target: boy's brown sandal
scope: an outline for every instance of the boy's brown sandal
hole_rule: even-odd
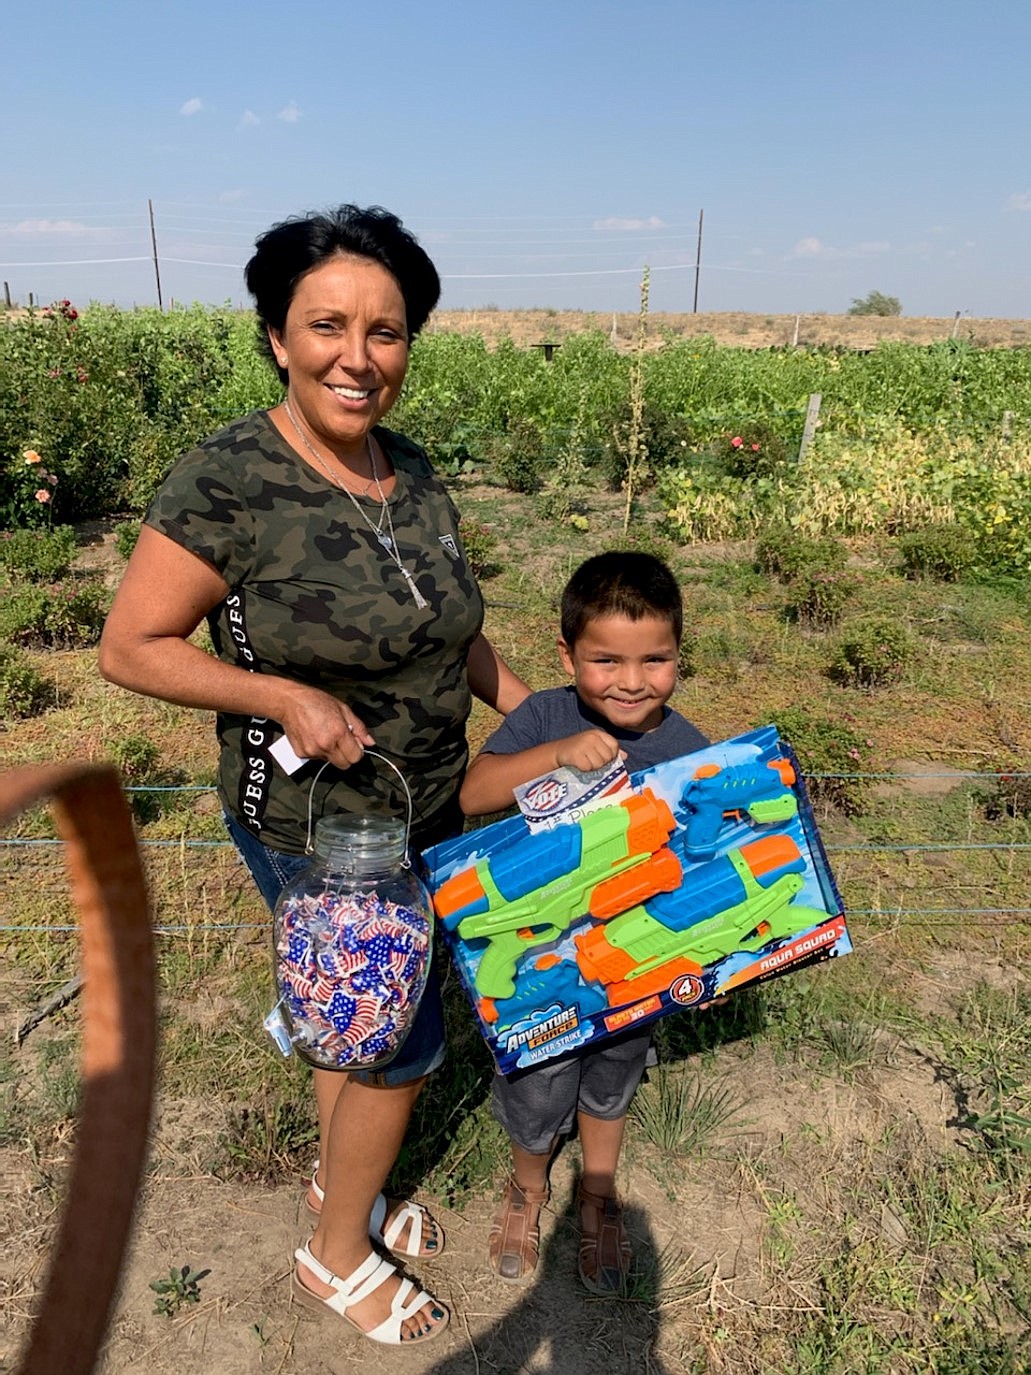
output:
[[[500,1206],[492,1222],[489,1240],[489,1257],[492,1270],[500,1279],[514,1283],[524,1282],[532,1276],[538,1263],[540,1234],[539,1229],[540,1208],[549,1202],[550,1188],[537,1189],[523,1188],[511,1177],[507,1182]]]
[[[577,1197],[579,1206],[595,1212],[593,1228],[583,1227],[579,1251],[578,1266],[581,1282],[591,1293],[604,1294],[618,1292],[623,1288],[630,1269],[632,1254],[631,1244],[623,1224],[623,1204],[617,1197],[605,1197],[587,1190],[580,1184]]]

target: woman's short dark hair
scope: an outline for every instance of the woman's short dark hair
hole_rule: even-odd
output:
[[[608,551],[588,559],[573,572],[562,594],[560,620],[562,638],[571,649],[592,621],[605,616],[620,615],[634,621],[649,617],[664,619],[669,623],[678,645],[682,636],[683,618],[682,595],[676,579],[666,564],[656,556],[640,551]]]
[[[353,255],[381,263],[396,280],[404,298],[409,338],[418,334],[440,297],[440,280],[432,261],[397,216],[378,206],[363,208],[346,203],[333,210],[290,218],[272,226],[257,239],[254,252],[245,269],[246,286],[256,302],[260,345],[272,361],[284,384],[288,373],[277,365],[268,338],[269,327],[281,334],[297,284],[304,275],[336,255]]]

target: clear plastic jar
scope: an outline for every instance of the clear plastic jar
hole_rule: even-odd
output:
[[[324,1069],[365,1069],[384,1064],[397,1054],[412,1026],[427,981],[432,953],[431,903],[422,881],[406,866],[406,833],[401,821],[375,816],[341,815],[323,819],[315,827],[313,862],[285,887],[277,903],[273,920],[275,973],[280,1002],[265,1023],[285,1054],[292,1048],[308,1063]]]

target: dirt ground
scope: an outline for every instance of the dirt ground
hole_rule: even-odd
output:
[[[718,345],[752,348],[835,345],[862,350],[873,349],[880,340],[927,344],[955,338],[983,347],[1013,347],[1031,344],[1031,321],[1016,319],[889,317],[814,314],[808,315],[769,315],[732,312],[681,314],[655,312],[648,316],[647,335],[655,347],[665,338],[712,337]],[[562,341],[584,331],[601,331],[620,347],[631,347],[637,335],[638,317],[635,313],[618,313],[536,310],[514,311],[484,309],[436,312],[431,319],[428,332],[481,333],[491,344],[506,336],[522,347]]]
[[[291,1252],[307,1236],[299,1180],[273,1189],[220,1182],[189,1163],[201,1160],[219,1128],[206,1102],[159,1100],[149,1174],[141,1196],[133,1241],[100,1375],[178,1375],[185,1370],[234,1375],[339,1375],[356,1371],[411,1372],[415,1375],[585,1375],[589,1372],[655,1372],[660,1375],[729,1367],[697,1364],[723,1331],[747,1323],[770,1324],[777,1304],[793,1300],[767,1292],[763,1258],[770,1197],[806,1197],[807,1208],[822,1207],[821,1180],[840,1178],[842,1169],[864,1170],[889,1131],[912,1151],[947,1149],[954,1138],[955,1102],[920,1049],[885,1036],[876,1065],[850,1085],[800,1065],[778,1066],[767,1048],[730,1054],[726,1083],[742,1107],[713,1156],[673,1168],[640,1139],[629,1141],[622,1183],[640,1283],[625,1301],[600,1300],[584,1293],[576,1277],[577,1232],[571,1214],[578,1148],[568,1146],[553,1171],[553,1204],[544,1217],[541,1264],[535,1282],[522,1288],[495,1280],[485,1261],[493,1198],[479,1198],[457,1213],[426,1197],[447,1231],[446,1251],[418,1276],[454,1313],[446,1335],[422,1347],[394,1351],[369,1345],[333,1315],[311,1316],[290,1300]],[[43,1278],[59,1180],[72,1144],[66,1139],[48,1161],[11,1147],[0,1153],[6,1200],[0,1247],[0,1293],[7,1320],[0,1342],[0,1371],[12,1368]],[[149,1284],[183,1262],[212,1272],[201,1282],[201,1301],[172,1319],[156,1314]],[[932,1005],[957,971],[944,965],[924,980],[926,1000]],[[802,1157],[784,1147],[805,1139],[813,1144]],[[662,1279],[658,1299],[648,1295],[657,1274]]]
[[[485,1259],[494,1198],[487,1193],[455,1211],[431,1195],[422,1196],[448,1231],[447,1250],[436,1262],[419,1267],[418,1278],[453,1311],[451,1327],[439,1341],[398,1351],[372,1346],[331,1315],[313,1317],[290,1301],[292,1252],[307,1236],[298,1160],[296,1179],[273,1188],[219,1181],[205,1168],[225,1127],[224,1109],[203,1098],[177,1099],[159,1094],[147,1177],[99,1375],[193,1375],[347,1375],[360,1371],[430,1375],[672,1375],[730,1371],[725,1346],[745,1333],[774,1333],[783,1310],[802,1311],[810,1301],[803,1289],[778,1290],[768,1260],[776,1212],[799,1198],[814,1226],[797,1263],[800,1276],[829,1236],[840,1236],[841,1200],[831,1195],[844,1178],[874,1174],[886,1140],[914,1157],[961,1148],[959,1122],[966,1114],[922,1046],[884,1034],[872,1062],[850,1078],[804,1062],[780,1063],[771,1043],[720,1049],[719,1070],[740,1109],[709,1154],[683,1163],[648,1145],[632,1127],[621,1176],[638,1277],[623,1300],[601,1300],[585,1294],[576,1277],[577,1230],[571,1205],[579,1154],[574,1143],[560,1156],[553,1173],[553,1203],[543,1219],[541,1268],[531,1285],[515,1288],[494,1278]],[[0,1374],[16,1369],[36,1296],[42,1287],[73,1141],[69,1128],[42,1152],[15,1143],[0,1149]],[[906,975],[916,1008],[927,1013],[979,978],[1005,989],[1029,976],[1001,960],[972,966],[963,951],[941,948],[926,967],[907,961]],[[184,1263],[211,1271],[201,1284],[201,1301],[170,1320],[155,1313],[151,1283]],[[0,1072],[30,1075],[37,1046],[31,1036],[20,1051],[0,1055]],[[84,559],[113,577],[109,532],[98,527]],[[873,1234],[893,1238],[901,1223],[889,1212],[862,1221]],[[951,783],[931,770],[909,784],[916,793],[940,792]],[[0,1025],[8,1029],[28,1010],[9,1005],[0,983]],[[918,773],[920,763],[900,758],[893,766],[899,773]],[[201,989],[199,1002],[217,996]]]

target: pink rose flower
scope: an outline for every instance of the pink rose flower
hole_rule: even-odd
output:
[[[37,464],[41,462],[41,456],[34,450],[25,450],[23,454],[24,462],[31,465]]]
[[[742,446],[744,441],[741,436],[734,436],[730,441],[732,447],[738,448]]]
[[[51,499],[51,493],[45,489],[39,489],[34,494],[36,500],[42,504],[50,503]]]
[[[757,443],[753,443],[751,446],[752,452],[758,452],[761,446]]]

